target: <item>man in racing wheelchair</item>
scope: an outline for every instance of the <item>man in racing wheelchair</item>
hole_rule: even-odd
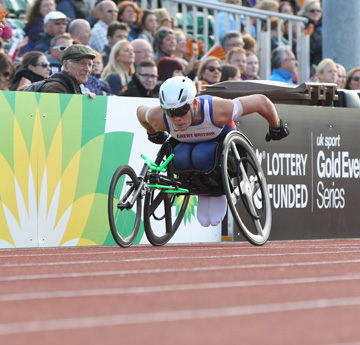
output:
[[[232,100],[211,96],[196,96],[196,89],[194,84],[188,77],[178,76],[166,80],[161,86],[159,96],[160,106],[151,106],[143,105],[138,107],[137,116],[142,126],[147,130],[148,138],[152,143],[163,144],[168,137],[168,133],[180,143],[174,147],[174,152],[173,166],[178,171],[189,171],[193,169],[200,171],[207,171],[215,162],[218,143],[222,141],[228,132],[236,129],[234,121],[243,116],[256,112],[268,121],[269,129],[265,137],[266,141],[279,140],[289,135],[290,131],[279,118],[275,106],[265,95],[257,94],[236,98]],[[217,196],[198,195],[197,218],[202,226],[216,226],[222,221],[226,213],[227,203],[225,195]]]

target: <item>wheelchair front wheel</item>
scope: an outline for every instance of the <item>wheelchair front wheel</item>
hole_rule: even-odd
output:
[[[263,245],[268,239],[270,234],[272,218],[271,207],[265,176],[262,170],[261,166],[251,145],[247,139],[240,133],[236,132],[229,134],[224,141],[221,165],[223,182],[226,195],[233,218],[240,231],[249,242],[255,245]],[[241,203],[237,202],[242,199]]]
[[[142,206],[141,193],[137,198],[132,206],[130,205],[130,201],[139,184],[139,181],[133,169],[127,165],[121,165],[114,173],[110,186],[108,200],[108,216],[111,232],[114,239],[120,246],[125,248],[131,246],[135,240],[139,230],[141,218],[141,212]]]
[[[154,189],[153,190],[148,191],[145,197],[144,208],[144,224],[146,236],[151,244],[155,246],[161,246],[167,243],[174,235],[181,223],[185,213],[191,195],[180,195],[173,193],[167,193]]]

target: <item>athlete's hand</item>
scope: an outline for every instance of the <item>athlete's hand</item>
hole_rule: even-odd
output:
[[[269,129],[266,135],[265,140],[267,141],[274,140],[278,140],[282,139],[286,137],[290,134],[290,132],[289,128],[285,126],[282,120],[280,118],[280,126],[276,128],[273,128],[269,127]]]
[[[166,132],[160,131],[157,132],[153,134],[149,134],[148,132],[148,140],[156,144],[163,144],[169,136],[170,135]]]

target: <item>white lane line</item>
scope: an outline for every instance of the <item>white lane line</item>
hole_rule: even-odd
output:
[[[0,277],[0,282],[13,281],[47,279],[79,278],[86,277],[95,277],[119,275],[120,276],[128,275],[145,274],[174,273],[186,272],[187,273],[191,272],[225,270],[252,269],[288,267],[297,267],[319,265],[349,264],[360,263],[360,259],[354,259],[352,260],[341,260],[306,262],[298,263],[300,262],[266,264],[254,264],[236,265],[200,267],[165,268],[129,270],[104,271],[96,272],[84,272],[43,274],[25,275]]]
[[[360,250],[348,250],[344,251],[335,251],[313,252],[302,252],[296,253],[292,252],[288,253],[268,253],[246,254],[217,255],[193,256],[170,256],[162,257],[147,257],[124,259],[117,259],[91,260],[67,261],[26,263],[14,263],[0,264],[0,267],[12,267],[47,266],[71,265],[86,264],[109,263],[117,262],[115,263],[132,262],[141,262],[145,261],[147,262],[152,261],[187,260],[220,259],[224,258],[257,257],[267,257],[290,256],[296,255],[301,256],[315,255],[330,254],[339,254],[356,253],[360,253]]]
[[[0,258],[23,257],[61,256],[82,255],[94,255],[113,254],[124,255],[142,253],[155,253],[192,251],[200,252],[198,251],[233,250],[263,250],[284,249],[288,250],[304,248],[336,248],[340,252],[344,249],[352,249],[355,247],[360,247],[360,243],[358,244],[319,245],[315,244],[303,245],[288,245],[264,246],[259,248],[247,245],[248,246],[237,246],[230,243],[229,246],[223,247],[212,247],[206,246],[202,248],[179,247],[173,248],[169,245],[165,248],[163,247],[155,249],[123,249],[104,251],[89,251],[83,252],[84,248],[68,248],[69,252],[57,253],[52,252],[46,253],[21,253],[22,249],[15,249],[19,254],[10,254],[10,251],[6,250],[0,250],[0,253],[8,252],[5,254],[0,254]],[[54,250],[64,250],[64,248],[60,248],[37,249],[33,249],[33,251]],[[76,252],[72,250],[80,250]]]
[[[55,291],[29,292],[9,294],[4,294],[0,295],[0,302],[21,301],[66,298],[103,296],[120,295],[125,295],[146,294],[163,292],[192,291],[210,289],[238,288],[243,287],[254,287],[283,285],[312,284],[346,281],[353,281],[360,280],[360,274],[354,275],[335,276],[317,277],[312,277],[294,278],[267,280],[233,281],[227,282],[214,282],[191,284],[184,284],[157,286],[146,286],[119,288],[94,289],[78,290],[63,290]]]
[[[49,320],[9,323],[0,324],[0,335],[20,334],[49,331],[55,331],[75,329],[83,329],[97,327],[111,327],[116,326],[183,321],[229,317],[235,317],[251,315],[266,314],[282,312],[288,312],[319,309],[344,307],[351,306],[360,306],[360,297],[346,297],[342,298],[320,299],[291,302],[240,306],[199,309],[175,310],[145,313],[108,315]]]

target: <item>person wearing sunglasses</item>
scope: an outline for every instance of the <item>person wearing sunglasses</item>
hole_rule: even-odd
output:
[[[104,0],[97,5],[97,10],[98,20],[92,29],[92,36],[90,40],[90,47],[95,50],[101,53],[103,50],[105,45],[109,44],[107,37],[107,33],[108,27],[111,23],[117,20],[118,10],[114,1],[108,0]]]
[[[39,35],[39,38],[34,45],[34,50],[39,51],[46,52],[50,51],[50,47],[52,38],[56,36],[65,34],[67,26],[69,19],[64,13],[57,11],[52,11],[47,14],[44,18],[44,32]]]
[[[198,92],[205,89],[207,85],[211,85],[220,82],[222,73],[221,61],[218,57],[210,56],[200,62],[197,74],[197,79],[195,84]]]
[[[356,67],[352,69],[351,69],[348,74],[346,80],[344,89],[354,90],[360,90],[360,67]]]
[[[72,45],[73,43],[72,39],[66,34],[64,35],[60,35],[56,36],[51,40],[50,47],[50,52],[46,53],[45,55],[50,64],[50,75],[57,72],[60,72],[61,70],[62,65],[61,60],[61,56],[64,50],[68,47]]]
[[[313,26],[313,31],[310,37],[310,65],[318,65],[322,59],[322,10],[320,0],[306,0],[303,5],[301,9],[298,13],[298,15],[308,18],[309,21],[305,25],[305,30],[307,30],[309,26]]]
[[[0,53],[0,90],[5,90],[3,91],[8,91],[15,73],[15,67],[11,61],[5,53]]]
[[[21,63],[21,67],[16,71],[14,81],[11,86],[10,90],[14,91],[23,89],[26,86],[32,83],[43,80],[49,77],[50,73],[50,65],[44,53],[37,51],[26,53]]]
[[[173,150],[174,155],[173,162],[174,169],[180,173],[194,171],[207,172],[211,170],[216,162],[216,156],[219,144],[223,140],[227,133],[236,129],[233,123],[241,117],[253,113],[258,113],[268,122],[269,128],[265,137],[266,141],[279,140],[289,135],[290,131],[279,118],[275,106],[266,96],[258,94],[232,99],[234,100],[205,95],[196,96],[197,91],[193,82],[189,78],[177,76],[167,80],[160,86],[159,97],[160,105],[156,106],[141,105],[137,109],[137,114],[140,124],[146,129],[149,141],[160,145],[171,135],[178,143]],[[218,197],[198,196],[198,210],[197,217],[202,226],[216,226],[221,222],[226,212],[227,204],[226,197],[223,195]],[[215,213],[209,214],[208,209],[216,209]]]

